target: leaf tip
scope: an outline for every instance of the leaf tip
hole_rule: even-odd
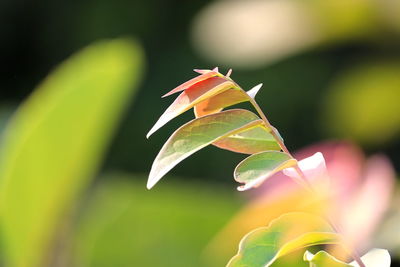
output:
[[[230,76],[232,73],[232,69],[229,69],[226,75],[226,77],[230,77]]]
[[[146,136],[146,137],[148,140],[150,136],[162,127],[166,122],[162,119],[164,119],[164,116],[162,115],[149,131]]]
[[[151,184],[149,180],[146,186],[146,187],[148,190],[153,189],[151,188],[155,185],[153,184]]]
[[[262,182],[256,183],[252,182],[248,182],[244,184],[237,187],[237,191],[241,192],[246,191],[250,189],[259,187],[260,186]]]
[[[250,188],[246,188],[246,187],[244,184],[243,186],[239,186],[237,187],[237,191],[241,192],[246,191]]]
[[[168,93],[167,93],[163,95],[162,94],[161,98],[164,98],[172,94]]]
[[[248,91],[247,92],[247,93],[250,97],[254,99],[256,95],[263,85],[262,83],[261,83],[257,85],[253,87],[253,88]]]
[[[146,187],[148,190],[152,189],[155,185],[160,179],[159,179],[153,175],[153,168],[150,172],[149,177],[147,182]]]
[[[193,69],[193,71],[199,74],[204,74],[212,71],[213,70],[203,69]]]
[[[151,135],[155,132],[156,129],[154,127],[150,129],[150,130],[146,135],[146,139],[149,139]]]
[[[303,256],[303,260],[306,261],[312,261],[312,259],[314,256],[314,254],[310,252],[307,250],[306,250]]]

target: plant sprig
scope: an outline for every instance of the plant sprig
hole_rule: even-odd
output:
[[[221,74],[217,68],[210,70],[195,70],[200,75],[186,82],[167,93],[163,97],[180,92],[180,94],[161,116],[149,132],[148,137],[167,123],[192,107],[196,118],[185,124],[176,130],[165,143],[154,161],[148,178],[147,189],[151,188],[169,171],[187,157],[209,145],[213,145],[222,149],[250,155],[237,165],[234,172],[234,179],[242,184],[237,190],[242,191],[257,187],[274,174],[282,170],[292,168],[297,175],[288,175],[305,189],[314,194],[317,193],[313,186],[299,166],[298,161],[294,158],[285,145],[283,139],[276,128],[272,126],[255,99],[256,94],[261,89],[262,83],[256,86],[247,92],[231,79],[232,69],[225,75]],[[240,243],[238,254],[231,259],[227,266],[269,266],[278,258],[294,250],[318,244],[341,244],[360,267],[366,266],[355,251],[343,240],[337,227],[333,221],[326,215],[325,220],[329,226],[321,230],[321,224],[314,229],[303,229],[296,238],[288,240],[277,239],[275,228],[289,230],[290,225],[298,224],[298,218],[305,218],[304,214],[288,214],[278,219],[268,227],[256,229],[245,236]],[[322,266],[319,260],[320,256],[335,259],[325,252],[316,255],[306,254],[304,259],[309,262],[311,266]],[[243,102],[250,102],[257,114],[245,109],[225,109],[231,106]],[[381,249],[378,256],[387,261],[388,252]],[[266,245],[274,240],[274,245]]]
[[[168,96],[175,93],[181,92],[174,102],[169,106],[146,136],[148,137],[172,119],[193,107],[196,118],[176,130],[166,142],[154,161],[150,174],[147,187],[151,188],[171,169],[184,159],[204,147],[211,144],[220,148],[235,152],[253,155],[258,154],[258,156],[250,156],[240,163],[236,169],[234,176],[237,181],[245,184],[237,188],[242,191],[258,186],[275,173],[286,168],[293,167],[301,171],[297,166],[297,162],[285,147],[283,140],[276,128],[271,125],[255,100],[255,96],[263,84],[261,84],[246,92],[235,82],[230,77],[231,71],[226,75],[222,75],[217,68],[211,70],[195,70],[201,74],[177,87],[163,96]],[[221,111],[225,108],[243,102],[250,102],[258,112],[259,116],[248,110],[238,109]],[[264,170],[256,175],[251,173],[253,169],[249,170],[245,166],[252,166]],[[295,179],[306,188],[310,188],[304,175],[302,173],[303,180]]]

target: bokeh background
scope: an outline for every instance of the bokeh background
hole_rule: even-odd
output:
[[[77,51],[98,40],[121,37],[133,37],[143,46],[145,61],[143,77],[106,154],[105,160],[94,181],[76,200],[72,226],[58,229],[64,248],[51,250],[53,266],[219,266],[233,255],[231,246],[210,254],[209,245],[238,212],[268,190],[263,188],[239,195],[232,177],[233,168],[245,156],[209,147],[197,153],[178,166],[150,192],[144,188],[153,158],[172,131],[193,117],[190,111],[172,121],[148,140],[144,136],[172,100],[159,98],[164,93],[194,76],[192,68],[211,68],[218,66],[221,72],[233,69],[232,78],[247,90],[259,83],[265,84],[256,98],[272,123],[280,132],[291,152],[313,145],[330,140],[343,141],[364,157],[380,154],[397,174],[400,169],[400,50],[400,2],[389,0],[266,0],[172,1],[150,0],[44,1],[2,0],[0,4],[0,130],[4,129],[11,115],[45,77],[59,64]],[[389,247],[395,259],[400,251],[400,231],[394,226],[400,222],[399,199],[395,185],[386,190],[390,196],[371,235],[371,246]],[[216,247],[224,247],[224,241]],[[266,187],[274,185],[267,182]]]

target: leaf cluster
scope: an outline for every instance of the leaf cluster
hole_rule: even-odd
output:
[[[285,174],[295,179],[313,193],[315,192],[296,160],[285,147],[283,140],[276,128],[271,125],[255,100],[256,95],[262,85],[258,85],[246,92],[235,82],[230,78],[231,70],[225,75],[221,74],[216,67],[212,70],[196,70],[200,75],[186,82],[172,90],[163,96],[167,96],[180,92],[180,94],[161,116],[149,132],[148,137],[168,122],[192,107],[196,118],[177,129],[164,144],[154,161],[148,178],[147,189],[151,188],[168,172],[180,162],[194,153],[209,145],[234,152],[251,154],[237,165],[234,171],[234,179],[242,184],[237,190],[242,191],[257,187],[274,174],[285,169]],[[279,258],[299,249],[316,245],[339,244],[357,261],[349,264],[339,261],[324,251],[320,251],[315,255],[307,251],[303,257],[312,267],[329,266],[366,266],[357,255],[345,241],[332,222],[315,215],[304,213],[295,212],[283,215],[275,220],[268,226],[256,229],[246,235],[240,243],[238,252],[229,262],[227,266],[231,267],[260,266],[270,266]],[[363,257],[368,267],[379,266],[390,266],[390,257],[386,250],[379,249],[372,251]],[[250,102],[258,114],[244,109],[225,109],[231,106],[243,102]],[[319,153],[305,160],[316,162],[321,166],[326,166],[315,158],[324,157]]]
[[[196,118],[177,129],[165,143],[154,161],[150,173],[147,186],[150,189],[169,171],[180,162],[194,153],[209,145],[213,145],[219,148],[238,153],[250,154],[251,155],[238,164],[234,172],[235,181],[245,184],[237,188],[241,191],[258,186],[275,173],[286,168],[294,166],[298,163],[291,155],[286,152],[281,151],[283,142],[278,132],[265,118],[254,99],[262,84],[258,85],[246,92],[235,82],[230,77],[231,71],[226,75],[221,74],[216,67],[212,70],[196,70],[200,75],[175,88],[164,96],[168,96],[180,92],[180,94],[161,116],[149,132],[148,137],[172,119],[193,107]],[[249,110],[241,109],[223,109],[242,102],[249,102],[259,111],[258,115]]]

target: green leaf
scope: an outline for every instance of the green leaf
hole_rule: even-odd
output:
[[[235,169],[234,174],[235,180],[245,185],[238,187],[238,191],[243,191],[260,185],[267,179],[272,175],[282,170],[296,165],[297,161],[288,154],[283,152],[273,151],[267,151],[252,155],[247,158],[238,164]]]
[[[307,251],[306,251],[304,255],[304,260],[309,262],[311,267],[359,267],[359,265],[354,261],[348,264],[344,262],[337,259],[328,253],[324,251],[320,251],[317,253],[315,255]],[[383,249],[374,248],[367,253],[363,256],[361,258],[366,267],[390,267],[391,261],[390,255],[387,250]]]
[[[249,129],[227,137],[213,143],[217,147],[239,153],[251,154],[255,154],[261,152],[269,150],[275,150],[279,151],[281,149],[279,145],[274,138],[265,127],[264,125],[260,125],[260,126]]]
[[[259,117],[250,111],[239,109],[233,109],[195,119],[182,126],[174,132],[164,145],[153,163],[150,173],[147,186],[150,190],[165,174],[180,162],[202,148],[232,134],[261,125],[263,122]]]
[[[214,143],[217,147],[239,153],[252,154],[268,150],[279,150],[281,149],[279,145],[275,140],[268,129],[263,126],[253,128],[231,136]],[[230,89],[211,97],[210,97],[194,106],[194,112],[196,117],[200,117],[211,114],[217,113],[221,111],[225,108],[243,102],[248,101],[257,94],[258,90],[261,88],[262,84],[259,84],[248,92],[236,89]]]
[[[167,109],[161,116],[155,124],[147,134],[147,138],[164,125],[172,119],[193,107],[197,104],[206,99],[216,95],[230,89],[237,88],[237,86],[231,81],[224,78],[218,76],[214,76],[193,85],[189,88],[183,91]]]
[[[308,251],[306,251],[303,258],[304,260],[309,262],[310,263],[309,267],[325,267],[323,266],[330,267],[352,267],[353,265],[348,264],[339,260],[332,256],[328,253],[324,251],[320,251],[317,253],[315,255]]]
[[[319,217],[311,214],[299,212],[285,214],[271,222],[270,226],[259,228],[247,234],[240,242],[238,254],[233,257],[228,263],[227,267],[243,267],[247,266],[256,267],[269,266],[279,258],[296,250],[309,246],[325,244],[335,244],[339,243],[341,239],[339,235],[335,233],[327,223]]]
[[[142,71],[143,57],[142,51],[137,43],[124,39],[105,41],[94,44],[73,56],[53,71],[18,110],[7,127],[0,151],[0,205],[2,233],[5,249],[6,266],[19,267],[35,267],[48,265],[47,260],[52,256],[58,228],[76,200],[95,174],[98,168],[123,111],[132,97],[133,89],[137,84]]]

